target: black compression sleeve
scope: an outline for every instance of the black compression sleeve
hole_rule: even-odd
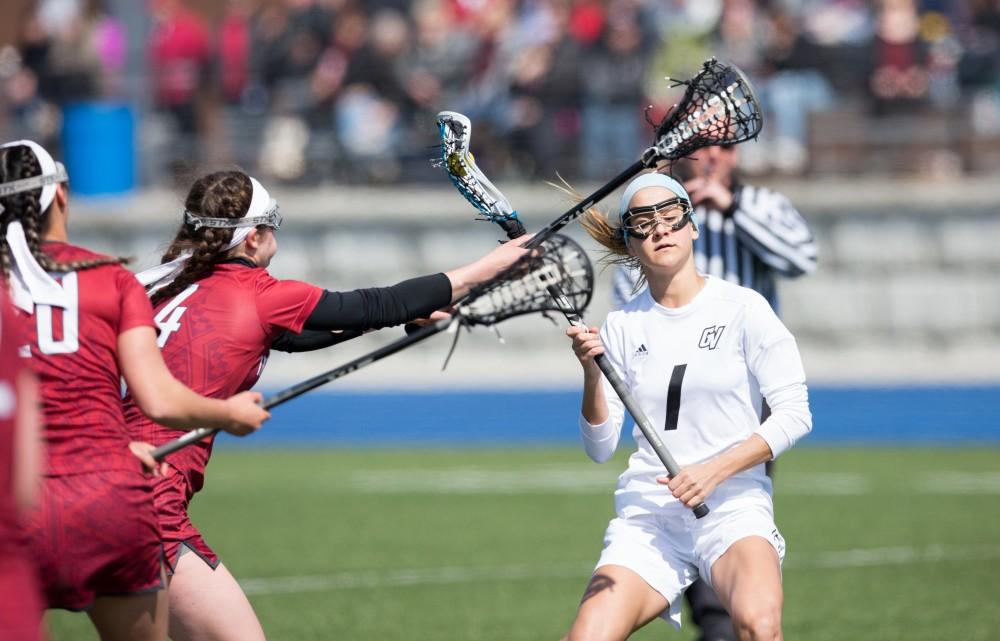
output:
[[[326,331],[335,330],[358,330],[379,329],[404,323],[414,319],[426,317],[432,312],[450,305],[452,293],[450,280],[442,273],[406,280],[390,287],[362,289],[345,292],[325,291],[305,323],[305,329]]]
[[[317,330],[303,330],[299,335],[289,331],[285,331],[272,342],[271,349],[278,351],[290,353],[312,351],[331,346],[361,336],[363,332],[354,330],[336,332]]]

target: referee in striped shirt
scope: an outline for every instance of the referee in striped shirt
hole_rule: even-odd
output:
[[[716,147],[699,150],[697,157],[679,162],[676,170],[691,198],[699,225],[699,234],[694,247],[696,266],[699,272],[730,281],[755,290],[766,298],[776,313],[780,313],[775,283],[775,276],[795,277],[815,271],[817,251],[811,232],[802,217],[785,196],[767,188],[740,183],[734,176],[738,153],[736,146]],[[622,266],[615,271],[613,301],[615,308],[620,308],[638,293],[635,288],[639,273]]]
[[[786,197],[770,189],[741,183],[736,177],[737,149],[732,145],[724,147],[709,147],[697,152],[697,157],[678,162],[676,170],[690,196],[697,217],[699,234],[694,247],[696,266],[699,272],[723,279],[756,290],[768,300],[775,312],[779,312],[775,276],[796,277],[815,271],[817,253],[815,243],[806,222]],[[731,619],[712,589],[700,579],[684,593],[691,608],[693,621],[702,631],[698,641],[737,641]],[[619,309],[641,291],[636,289],[640,272],[620,265],[614,274],[613,303]],[[765,404],[764,417],[769,412]]]

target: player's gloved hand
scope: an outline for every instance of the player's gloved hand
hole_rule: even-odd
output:
[[[595,327],[588,328],[576,326],[571,326],[566,331],[566,335],[572,339],[572,348],[586,374],[596,376],[600,374],[600,370],[595,361],[595,357],[604,353],[604,348],[599,336],[599,329]]]
[[[141,463],[145,472],[157,476],[165,476],[167,469],[167,462],[158,463],[153,457],[151,453],[155,448],[152,444],[140,441],[130,441],[129,448],[131,452]]]
[[[225,402],[228,408],[230,424],[223,429],[227,432],[239,436],[244,436],[258,430],[271,415],[259,405],[263,397],[260,393],[247,391],[228,398]]]

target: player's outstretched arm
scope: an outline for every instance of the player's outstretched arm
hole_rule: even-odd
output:
[[[196,393],[174,378],[167,367],[157,346],[155,332],[151,327],[143,326],[127,330],[118,336],[119,366],[131,393],[140,409],[151,419],[163,425],[179,429],[202,427],[218,429],[242,436],[258,429],[271,415],[259,406],[260,394],[255,392],[244,392],[224,400],[207,398]]]
[[[436,311],[448,308],[450,304],[463,297],[475,286],[493,278],[528,252],[520,247],[530,237],[523,237],[500,246],[476,261],[447,272],[409,279],[392,286],[353,290],[348,292],[325,291],[304,323],[304,330],[308,335],[279,337],[279,343],[271,346],[282,351],[309,351],[326,347],[364,332],[433,317]],[[335,335],[329,332],[344,332]]]

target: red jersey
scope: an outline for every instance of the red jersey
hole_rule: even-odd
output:
[[[30,346],[30,364],[39,377],[45,425],[48,476],[57,476],[102,470],[137,470],[137,461],[129,451],[121,397],[120,373],[117,358],[117,338],[128,329],[145,326],[155,327],[151,306],[144,290],[131,272],[119,265],[104,265],[80,271],[53,275],[67,294],[70,304],[66,309],[37,304],[25,327]],[[56,261],[69,262],[101,257],[88,250],[61,242],[48,242],[43,250]]]
[[[0,557],[15,553],[23,544],[23,535],[13,490],[13,462],[17,412],[16,381],[23,364],[18,356],[18,347],[20,343],[20,333],[15,327],[15,317],[8,306],[9,302],[5,287],[0,287]]]
[[[264,268],[253,268],[237,262],[217,265],[211,275],[194,283],[172,299],[161,302],[155,310],[155,319],[160,331],[159,341],[166,364],[176,378],[195,391],[205,396],[223,399],[251,388],[260,377],[273,340],[286,330],[299,333],[323,294],[322,289],[300,281],[274,279]],[[206,465],[211,453],[212,439],[205,439],[170,456],[169,463],[184,475],[192,493],[201,489]],[[132,438],[159,445],[179,436],[179,431],[153,423],[141,413],[129,395],[125,402],[126,418]]]

